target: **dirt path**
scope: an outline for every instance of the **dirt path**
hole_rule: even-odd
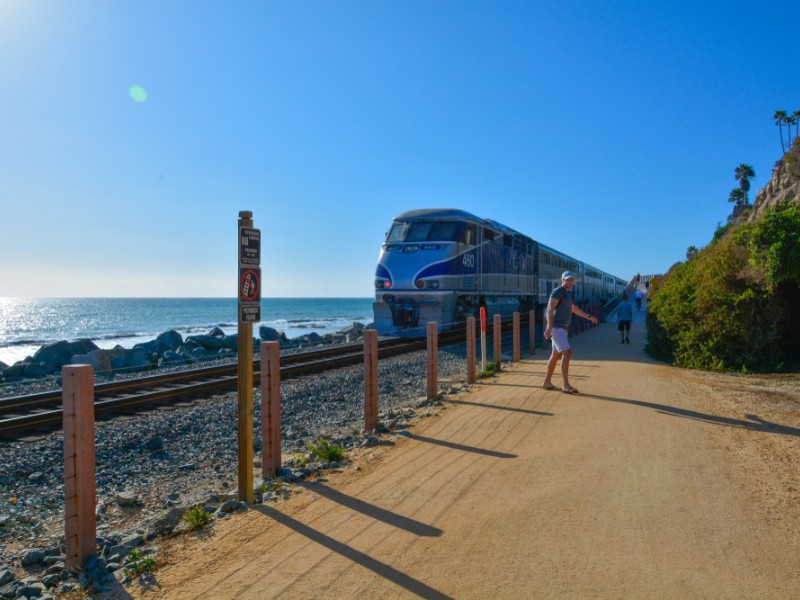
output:
[[[284,502],[256,507],[217,524],[209,536],[174,539],[167,547],[167,564],[158,570],[153,587],[127,589],[136,598],[495,598],[800,598],[800,510],[798,506],[800,439],[800,387],[797,379],[779,382],[697,374],[650,363],[635,336],[631,345],[619,345],[613,325],[605,325],[575,338],[572,383],[583,392],[578,397],[540,389],[545,356],[509,367],[501,376],[445,403],[446,409],[416,426],[409,435],[389,436],[396,444],[371,449],[357,459],[363,470],[330,474]]]

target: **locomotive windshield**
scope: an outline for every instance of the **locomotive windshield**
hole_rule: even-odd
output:
[[[466,227],[464,223],[443,221],[433,222],[414,222],[410,223],[398,222],[393,223],[392,227],[387,236],[387,242],[413,242],[436,241],[453,241],[471,243],[473,236],[469,227]]]

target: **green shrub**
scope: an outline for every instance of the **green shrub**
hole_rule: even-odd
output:
[[[145,573],[153,573],[157,568],[157,562],[155,558],[149,555],[145,556],[139,549],[132,549],[123,562],[123,567],[125,575],[133,579]]]
[[[487,363],[485,369],[477,373],[477,378],[487,378],[493,376],[502,369],[497,362],[491,362]]]
[[[212,515],[201,505],[196,505],[189,510],[183,515],[182,519],[191,526],[191,530],[197,530],[205,528],[212,519]]]
[[[325,439],[320,439],[317,444],[309,444],[308,448],[312,455],[316,456],[324,462],[339,462],[344,460],[347,458],[347,454],[343,447],[333,445]]]
[[[685,367],[719,371],[774,371],[797,359],[797,337],[800,333],[800,320],[795,316],[797,303],[800,299],[800,212],[796,205],[783,205],[767,213],[755,223],[736,226],[729,235],[720,238],[690,261],[675,266],[665,278],[657,293],[651,294],[647,318],[648,336],[647,350],[653,357]]]

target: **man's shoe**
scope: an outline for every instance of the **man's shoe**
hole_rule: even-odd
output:
[[[624,338],[622,341],[621,339],[621,343],[625,343],[625,342]]]
[[[630,343],[629,339],[627,337],[626,339],[626,343]]]

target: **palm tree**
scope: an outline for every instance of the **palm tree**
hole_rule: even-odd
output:
[[[779,128],[781,143],[782,152],[785,152],[785,148],[782,131],[784,120],[787,116],[786,111],[782,110],[776,110],[773,116],[775,123]]]
[[[749,206],[748,196],[747,193],[750,188],[750,178],[754,178],[756,176],[752,166],[744,163],[741,163],[735,170],[735,179],[740,182],[740,187],[744,195],[744,202],[745,206]]]
[[[746,207],[745,202],[745,193],[741,188],[737,187],[732,190],[729,196],[728,201],[734,204],[731,214],[728,218],[729,222],[737,219]]]
[[[788,135],[787,138],[786,150],[787,152],[791,150],[793,145],[792,129],[792,125],[796,123],[796,118],[792,115],[788,115],[784,118],[784,122],[787,126]]]
[[[795,138],[800,137],[800,110],[795,110],[792,116],[794,121],[795,127]],[[790,143],[790,149],[794,146]],[[791,138],[791,131],[790,136]]]
[[[744,193],[741,188],[736,187],[732,190],[729,196],[728,201],[737,205],[741,204],[744,198]]]

